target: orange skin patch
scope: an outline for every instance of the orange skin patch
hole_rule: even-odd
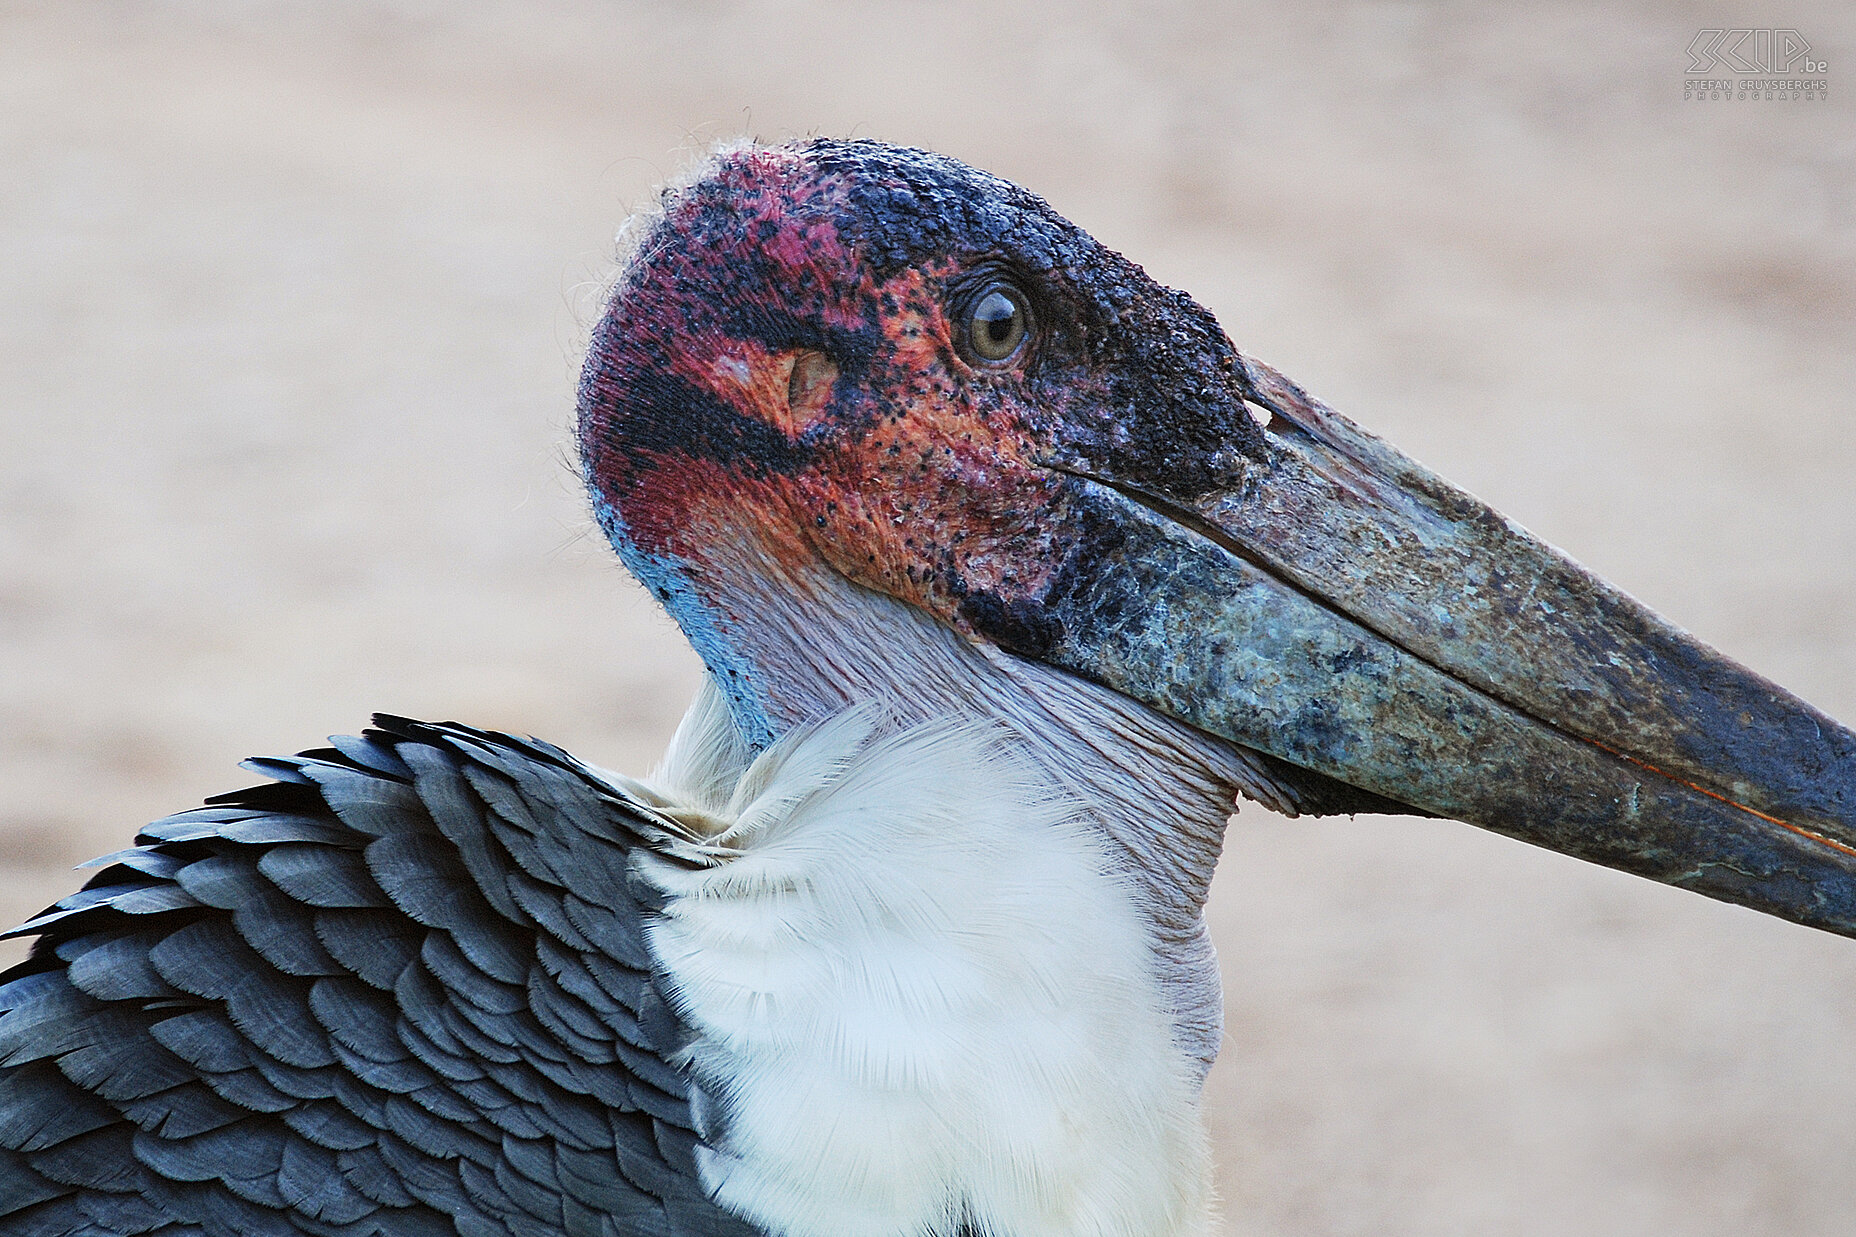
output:
[[[921,607],[964,629],[958,604],[971,591],[1018,597],[1039,595],[1062,556],[1052,507],[1059,502],[1061,477],[1035,465],[1039,447],[1013,405],[1011,386],[1019,373],[979,374],[958,357],[941,300],[922,272],[910,271],[890,283],[906,285],[897,301],[915,306],[884,323],[891,354],[890,372],[911,376],[907,388],[885,392],[897,411],[859,434],[835,434],[816,469],[797,478],[801,510],[815,555],[858,583]]]
[[[850,580],[928,610],[965,631],[960,600],[974,590],[1013,598],[1039,595],[1064,556],[1053,508],[1061,503],[1062,477],[1034,464],[1039,446],[1011,405],[1016,373],[979,373],[958,356],[941,302],[923,273],[910,270],[883,288],[911,308],[884,321],[885,372],[908,376],[907,385],[871,392],[836,390],[836,374],[803,390],[799,405],[791,402],[795,364],[808,353],[772,350],[753,341],[729,340],[709,358],[685,352],[679,366],[739,414],[776,428],[798,449],[808,449],[810,466],[792,476],[761,476],[705,467],[700,484],[689,487],[684,535],[672,537],[678,557],[699,558],[723,529],[755,528],[769,557],[798,577],[806,564],[822,561]]]

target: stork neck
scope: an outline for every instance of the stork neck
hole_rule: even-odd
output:
[[[703,570],[701,597],[672,610],[727,698],[741,735],[751,749],[762,747],[792,727],[874,699],[899,726],[953,716],[984,716],[1003,726],[1028,760],[1083,807],[1133,892],[1150,927],[1156,973],[1169,995],[1181,1048],[1208,1069],[1222,1036],[1222,997],[1202,911],[1238,786],[1250,774],[1236,749],[1109,690],[1043,665],[973,643],[915,608],[852,584],[822,565],[794,573],[765,562],[732,562],[729,570]]]

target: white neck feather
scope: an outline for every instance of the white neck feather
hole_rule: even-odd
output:
[[[719,1107],[698,1162],[715,1197],[772,1232],[810,1237],[949,1237],[963,1228],[1008,1237],[1203,1234],[1210,1224],[1209,1160],[1197,1102],[1202,1063],[1185,1047],[1157,967],[1152,905],[1091,804],[1048,775],[1017,730],[960,710],[934,720],[899,722],[885,698],[792,729],[768,751],[751,759],[717,693],[705,688],[650,783],[629,786],[678,825],[683,840],[663,856],[640,856],[641,873],[669,896],[649,935],[680,1014],[695,1034],[684,1061]]]

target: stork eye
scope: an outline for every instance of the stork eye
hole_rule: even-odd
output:
[[[994,364],[1012,359],[1022,348],[1031,328],[1028,299],[1022,291],[1009,284],[996,283],[988,286],[968,302],[965,336],[969,349],[978,361]]]

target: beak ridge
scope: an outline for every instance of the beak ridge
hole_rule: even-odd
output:
[[[1047,600],[1065,633],[1046,657],[1198,727],[1394,801],[1805,923],[1856,936],[1856,735],[1796,697],[1726,658],[1489,508],[1308,396],[1273,369],[1246,361],[1246,397],[1269,414],[1267,458],[1240,464],[1227,487],[1178,503],[1081,469],[1069,469],[1072,498],[1121,531],[1097,570]]]

